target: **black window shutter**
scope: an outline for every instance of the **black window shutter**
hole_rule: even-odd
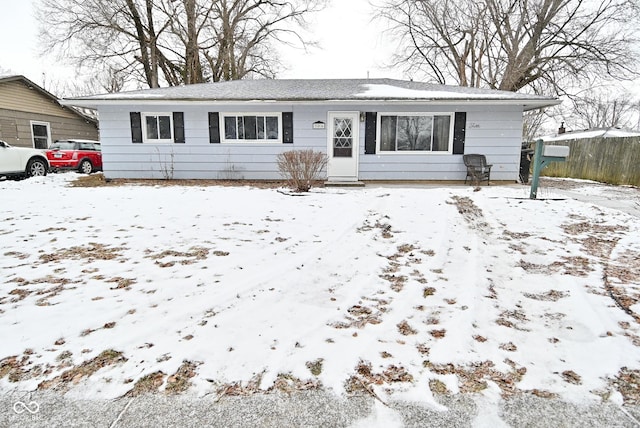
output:
[[[283,124],[282,122],[283,136],[283,143],[292,144],[293,142],[293,112],[282,112],[282,118]]]
[[[184,112],[174,112],[173,115],[174,140],[174,143],[178,143],[185,144],[184,121]]]
[[[453,154],[464,154],[465,141],[466,125],[466,112],[456,112],[454,122],[453,148]]]
[[[208,116],[209,118],[209,136],[211,144],[216,144],[220,143],[219,117],[219,112],[209,112]]]
[[[376,140],[377,112],[366,112],[365,131],[365,154],[376,154]]]
[[[132,139],[132,143],[143,143],[142,137],[141,118],[141,114],[138,112],[130,112],[131,131]]]

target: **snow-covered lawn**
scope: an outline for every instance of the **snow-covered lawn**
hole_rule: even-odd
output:
[[[523,392],[581,402],[609,399],[619,402],[637,400],[640,363],[640,263],[640,223],[637,217],[571,200],[528,201],[528,187],[485,187],[413,188],[315,189],[306,196],[289,196],[272,189],[246,187],[134,185],[81,188],[67,186],[78,174],[61,174],[15,182],[0,181],[0,391],[56,388],[74,396],[107,398],[155,390],[215,396],[322,387],[340,394],[353,392],[435,404],[434,395],[476,392],[492,397]]]

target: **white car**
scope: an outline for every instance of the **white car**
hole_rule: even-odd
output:
[[[45,176],[49,170],[49,163],[44,152],[38,149],[18,147],[14,147],[5,142],[0,140],[0,177],[20,177]]]

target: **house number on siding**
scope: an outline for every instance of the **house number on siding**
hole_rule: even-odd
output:
[[[471,128],[480,128],[480,124],[478,123],[472,122],[470,123],[469,123],[468,127]]]

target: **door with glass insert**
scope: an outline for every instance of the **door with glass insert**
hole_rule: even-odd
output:
[[[328,120],[329,125],[328,134],[328,154],[329,160],[327,169],[329,181],[357,181],[358,177],[359,120],[359,112],[330,112]]]

